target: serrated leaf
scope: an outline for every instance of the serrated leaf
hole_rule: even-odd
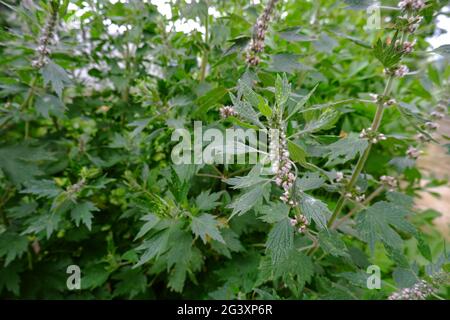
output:
[[[195,235],[200,237],[205,244],[207,241],[207,235],[211,238],[220,242],[225,243],[225,241],[220,233],[218,227],[218,223],[216,219],[213,215],[207,214],[203,214],[198,217],[192,217],[191,228],[192,231]]]
[[[5,288],[10,292],[16,295],[17,296],[19,296],[20,290],[20,277],[18,268],[14,268],[13,266],[8,266],[10,267],[4,267],[0,268],[0,293],[2,293]]]
[[[260,122],[259,118],[259,114],[254,110],[249,102],[239,100],[239,99],[235,97],[230,93],[230,96],[234,106],[236,112],[237,112],[238,116],[256,125],[261,128],[265,128],[263,124]]]
[[[329,158],[325,166],[329,167],[344,163],[355,158],[358,154],[362,154],[368,146],[367,140],[358,138],[358,135],[350,134],[349,136],[329,145],[326,147],[327,151],[325,156]]]
[[[134,240],[140,238],[146,234],[154,227],[156,226],[156,224],[161,220],[155,215],[150,213],[142,217],[140,220],[145,221],[147,222],[142,226],[140,230],[136,236]]]
[[[34,180],[26,182],[25,183],[26,188],[25,189],[21,191],[21,193],[38,195],[36,196],[40,197],[53,198],[63,191],[61,188],[59,188],[53,180]]]
[[[288,206],[285,204],[281,202],[278,202],[274,203],[270,203],[269,205],[265,205],[260,208],[258,212],[259,214],[259,218],[265,222],[270,223],[275,223],[287,218],[290,210]]]
[[[149,239],[144,241],[145,242],[135,249],[139,251],[144,250],[144,253],[140,256],[139,261],[133,268],[136,268],[144,264],[153,258],[158,256],[166,251],[168,243],[169,238],[171,233],[170,229],[166,229],[154,235]]]
[[[28,241],[26,236],[22,236],[16,233],[10,232],[6,232],[0,235],[0,257],[4,257],[5,261],[4,265],[7,266],[14,260],[21,257],[28,249]]]
[[[87,201],[80,203],[75,205],[75,206],[71,211],[71,217],[75,222],[75,223],[78,228],[81,222],[86,225],[86,227],[90,230],[91,230],[92,224],[92,220],[93,216],[92,212],[99,211],[99,210],[93,203],[89,201]]]
[[[304,175],[296,180],[296,187],[294,187],[298,190],[304,191],[313,190],[320,188],[325,182],[325,178],[317,172],[306,172]]]
[[[221,203],[217,201],[220,198],[223,193],[224,192],[210,193],[210,190],[206,190],[208,191],[204,191],[198,196],[197,197],[195,201],[196,205],[199,210],[210,210],[216,207]]]
[[[321,201],[310,196],[306,194],[302,194],[302,196],[299,203],[300,209],[302,213],[309,221],[313,220],[317,224],[319,228],[326,228],[328,218],[332,215],[326,204]]]
[[[320,248],[329,254],[337,257],[341,257],[350,258],[350,256],[347,250],[345,243],[341,239],[338,232],[331,230],[321,230],[319,233],[319,240]]]
[[[414,226],[406,220],[406,216],[411,212],[404,208],[385,201],[381,201],[376,203],[358,215],[356,219],[356,227],[362,239],[368,243],[370,248],[374,252],[376,242],[382,242],[387,245],[394,248],[398,248],[402,245],[402,240],[398,234],[393,228],[394,227],[404,232],[412,234],[416,233]]]
[[[379,39],[376,43],[373,50],[374,56],[382,63],[385,68],[392,68],[400,62],[403,52],[401,48],[396,46],[396,42],[398,35],[398,31],[396,33],[390,42],[390,44],[385,43]]]
[[[266,246],[266,253],[271,256],[271,260],[273,265],[278,265],[282,260],[286,258],[293,247],[294,230],[290,223],[288,218],[285,218],[277,223],[271,230],[268,235]]]
[[[247,212],[254,207],[257,202],[262,199],[263,195],[263,188],[261,185],[257,185],[257,186],[241,195],[237,198],[230,204],[226,207],[232,209],[233,209],[230,219],[235,215],[241,215]]]
[[[42,75],[44,80],[44,85],[51,84],[52,88],[59,97],[61,97],[64,86],[71,83],[71,81],[66,72],[62,67],[56,64],[52,61],[48,61],[50,62],[44,66],[41,70]]]
[[[130,299],[134,298],[137,295],[145,291],[147,286],[147,278],[145,274],[143,274],[141,270],[137,269],[127,269],[122,271],[118,274],[114,276],[114,279],[119,280],[115,285],[114,288],[113,296],[118,297],[120,296],[129,298]]]
[[[0,167],[6,175],[14,184],[19,185],[26,181],[32,180],[36,177],[43,174],[43,172],[39,166],[40,164],[50,160],[54,160],[52,153],[48,152],[42,147],[34,147],[24,144],[18,144],[20,145],[5,146],[0,148]]]
[[[288,286],[295,296],[298,296],[303,288],[306,282],[310,282],[313,274],[314,274],[314,267],[310,257],[301,252],[296,251],[295,249],[291,249],[285,257],[277,265],[273,266],[274,272],[274,278],[282,278],[284,283]]]
[[[310,121],[307,122],[305,126],[301,131],[301,133],[313,133],[322,130],[330,129],[335,123],[338,120],[339,116],[339,112],[336,111],[332,109],[328,109],[323,112],[317,119]]]

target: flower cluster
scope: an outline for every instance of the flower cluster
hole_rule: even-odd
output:
[[[306,230],[309,224],[309,223],[306,217],[305,216],[300,214],[294,218],[291,218],[290,220],[290,224],[295,228],[296,228],[299,233],[304,233]]]
[[[263,12],[259,18],[258,18],[254,28],[253,36],[249,47],[247,51],[247,56],[246,60],[249,65],[255,66],[259,64],[260,60],[258,53],[262,52],[264,48],[265,35],[269,25],[271,15],[278,0],[269,0],[269,1]]]
[[[353,199],[357,202],[362,202],[366,199],[365,194],[352,194],[351,192],[347,192],[345,195],[345,197],[349,199]]]
[[[50,15],[39,39],[39,43],[36,49],[37,57],[32,62],[32,67],[37,69],[41,69],[43,67],[48,64],[51,51],[49,47],[52,43],[54,39],[54,33],[57,21],[57,17],[58,13],[55,8]]]
[[[431,131],[433,131],[437,130],[439,126],[436,122],[429,121],[425,123],[425,127]]]
[[[380,177],[380,182],[390,191],[394,191],[397,186],[397,181],[395,177],[389,176],[384,175]]]
[[[406,31],[412,34],[413,33],[417,30],[419,26],[423,19],[423,17],[418,15],[409,17],[406,15],[402,16],[399,18],[406,21]]]
[[[365,129],[362,130],[359,136],[362,139],[367,139],[372,143],[374,144],[380,142],[378,141],[383,141],[387,139],[385,135],[381,133],[374,132],[370,126],[369,128]]]
[[[403,0],[398,3],[398,7],[403,10],[416,10],[418,11],[424,8],[425,6],[425,2],[422,0]]]
[[[336,172],[335,182],[336,180],[336,182],[340,182],[344,179],[344,175],[343,172]]]
[[[421,143],[425,143],[430,141],[430,140],[429,136],[426,135],[422,133],[418,133],[415,137],[416,140]]]
[[[229,106],[224,106],[220,108],[219,111],[222,118],[227,118],[231,116],[236,116],[237,114],[237,113],[234,108],[235,107]]]
[[[406,152],[406,154],[409,158],[413,159],[417,159],[420,156],[421,152],[420,150],[412,146],[409,146]]]
[[[290,155],[287,146],[287,139],[284,130],[270,130],[270,152],[269,156],[272,164],[272,170],[275,174],[275,183],[279,186],[283,188],[284,192],[280,199],[290,205],[294,206],[298,203],[292,198],[292,190],[297,176],[292,172],[293,164],[289,157]]]
[[[415,45],[416,45],[417,41],[415,39],[411,42],[407,41],[404,41],[402,45],[402,49],[403,53],[404,53],[408,54],[412,52]],[[401,41],[400,40],[396,40],[396,47],[400,46]]]
[[[424,300],[435,291],[435,288],[429,283],[424,280],[420,280],[420,281],[409,288],[405,288],[401,290],[390,295],[388,299],[391,300]]]
[[[382,103],[384,107],[392,106],[393,105],[397,103],[397,102],[394,98],[390,98],[387,96],[380,95],[372,93],[369,94],[372,99],[372,101],[378,103]]]

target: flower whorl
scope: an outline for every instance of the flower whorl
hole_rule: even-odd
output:
[[[286,134],[284,129],[276,130],[278,129],[271,129],[270,132],[270,154],[269,154],[272,166],[272,170],[275,174],[275,183],[279,186],[283,188],[284,192],[280,199],[284,202],[292,206],[297,205],[297,203],[292,196],[293,187],[296,179],[296,174],[292,171],[293,167],[293,164],[289,157],[290,155],[287,146]]]
[[[391,300],[425,300],[427,296],[433,293],[435,289],[431,284],[421,279],[420,281],[409,288],[405,288],[401,290],[390,295],[388,299]]]
[[[253,35],[251,40],[250,45],[247,51],[247,56],[246,60],[249,65],[255,66],[259,64],[260,58],[256,55],[264,50],[264,45],[265,35],[268,28],[271,17],[271,15],[278,0],[269,0],[262,14],[258,18],[256,23],[254,27]]]
[[[37,56],[32,62],[32,67],[37,69],[41,69],[43,67],[48,64],[51,51],[49,47],[52,43],[54,39],[54,34],[56,26],[58,15],[58,5],[59,4],[55,3],[52,8],[51,14],[49,16],[45,26],[40,36],[38,45],[36,49]]]

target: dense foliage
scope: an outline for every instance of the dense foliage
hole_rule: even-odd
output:
[[[170,14],[163,16],[150,1],[65,0],[17,1],[0,1],[0,220],[0,296],[4,298],[32,298],[109,299],[113,298],[276,299],[447,299],[449,263],[442,235],[434,229],[432,220],[440,214],[432,210],[420,211],[412,206],[417,192],[445,183],[417,170],[416,161],[425,145],[446,139],[435,134],[435,120],[447,114],[449,103],[449,44],[431,51],[425,39],[435,33],[435,18],[448,1],[383,1],[379,28],[370,28],[370,1],[304,0],[281,1],[213,0],[171,1]],[[282,168],[268,164],[174,164],[170,155],[177,142],[170,139],[175,129],[185,128],[193,132],[193,121],[202,121],[204,128],[279,128],[281,154],[270,154],[271,159],[281,157]],[[66,269],[72,264],[81,267],[81,290],[68,290]],[[381,269],[381,290],[367,288],[368,267],[374,265]],[[186,33],[176,29],[188,20],[198,22],[199,28]]]

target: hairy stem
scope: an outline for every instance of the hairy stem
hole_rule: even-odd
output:
[[[349,182],[346,186],[344,191],[341,195],[338,201],[331,217],[327,224],[328,228],[332,226],[337,217],[340,213],[346,201],[345,194],[353,188],[360,174],[364,167],[370,153],[373,144],[370,140],[368,146],[360,157],[353,172]],[[373,131],[377,132],[381,123],[384,107],[382,102],[378,102],[376,111],[371,127]],[[383,97],[389,95],[391,91],[393,82],[393,76],[391,75],[388,79],[383,93]]]

